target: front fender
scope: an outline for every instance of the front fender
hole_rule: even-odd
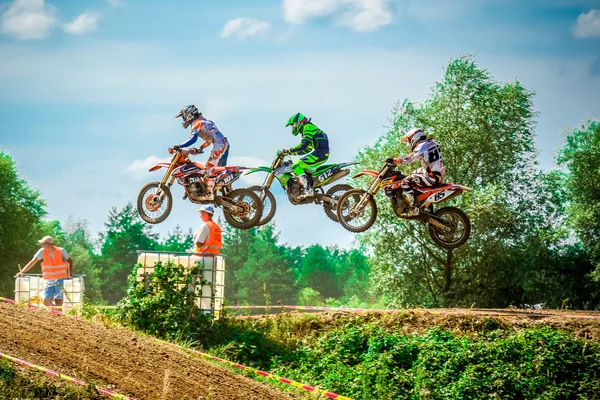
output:
[[[171,163],[159,163],[149,169],[150,172],[155,171],[161,168],[169,168],[171,165]]]
[[[379,171],[371,170],[364,170],[360,172],[353,176],[353,178],[355,178],[366,175],[370,176],[374,178],[375,178],[379,175]]]
[[[259,167],[253,168],[244,173],[246,175],[257,172],[263,172],[270,173],[272,172],[272,168],[267,166],[261,166]]]

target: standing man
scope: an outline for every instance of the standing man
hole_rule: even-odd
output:
[[[217,223],[213,221],[214,209],[212,205],[205,205],[197,210],[200,214],[203,223],[194,236],[193,239],[195,246],[194,253],[207,253],[215,255],[220,254],[222,247],[222,234],[221,229]]]
[[[45,306],[62,306],[63,300],[63,284],[66,278],[70,278],[73,270],[73,262],[68,253],[62,248],[55,246],[52,236],[44,236],[39,242],[42,248],[38,250],[32,259],[16,276],[21,276],[36,265],[37,261],[42,260],[41,268],[42,270],[42,276],[45,282],[43,293],[42,295]]]

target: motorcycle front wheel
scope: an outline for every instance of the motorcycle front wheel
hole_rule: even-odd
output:
[[[370,228],[375,222],[377,215],[377,206],[374,198],[365,191],[361,189],[354,189],[346,191],[339,199],[337,206],[337,217],[340,224],[347,230],[354,233],[358,233],[363,232]],[[356,206],[365,195],[366,197],[363,207],[355,211]]]
[[[163,222],[170,214],[173,202],[169,187],[161,182],[152,182],[145,185],[140,191],[137,200],[137,209],[140,216],[145,222],[152,224],[157,224]]]
[[[467,215],[461,210],[455,207],[446,207],[439,209],[433,214],[433,217],[452,229],[448,232],[443,231],[429,223],[429,234],[433,241],[440,247],[448,249],[456,248],[462,246],[468,239],[470,235],[471,227],[470,221]]]
[[[265,197],[262,202],[263,208],[262,215],[257,225],[261,226],[271,221],[275,214],[276,210],[276,201],[274,196],[270,190],[261,186],[252,186],[248,188],[260,196],[262,190],[266,191],[265,192]]]
[[[246,230],[258,225],[261,218],[263,209],[262,203],[258,195],[250,189],[235,189],[228,193],[226,197],[227,201],[238,206],[239,211],[233,212],[225,206],[223,208],[223,213],[226,221],[235,228]]]

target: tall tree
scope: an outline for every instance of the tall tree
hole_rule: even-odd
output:
[[[44,201],[40,198],[40,194],[29,186],[26,181],[19,177],[15,163],[9,155],[0,152],[0,296],[13,298],[14,292],[14,277],[18,270],[19,263],[23,266],[28,262],[39,247],[37,241],[42,237],[38,237],[38,228],[42,217],[46,214]]]
[[[74,266],[74,274],[84,274],[85,290],[85,296],[95,302],[103,302],[101,271],[99,264],[100,257],[93,252],[94,246],[92,242],[88,226],[88,221],[82,219],[76,220],[70,217],[64,225],[64,239],[63,243],[73,260]]]
[[[584,244],[590,249],[595,267],[594,278],[600,282],[600,151],[600,121],[589,121],[578,129],[574,129],[566,136],[566,142],[558,158],[558,162],[567,168],[568,172],[566,183],[568,191],[569,206],[568,207],[569,219]]]
[[[274,304],[278,301],[289,304],[295,302],[297,295],[297,289],[294,283],[294,274],[286,254],[284,247],[277,244],[278,237],[275,233],[273,225],[267,225],[258,229],[248,247],[248,258],[240,269],[236,271],[236,279],[240,284],[240,288],[234,297],[237,301],[252,304],[264,304],[269,301]]]
[[[180,226],[177,224],[173,232],[169,232],[164,240],[161,240],[159,244],[157,245],[156,250],[162,251],[185,252],[193,251],[194,246],[193,243],[193,234],[190,228],[187,233],[184,233]]]
[[[106,231],[100,234],[101,250],[102,256],[99,261],[100,273],[104,298],[111,303],[117,302],[125,295],[127,283],[127,277],[137,260],[137,250],[154,250],[157,246],[158,234],[154,233],[151,226],[142,221],[132,203],[129,203],[119,211],[114,206],[109,213],[108,220],[105,224]]]
[[[234,228],[229,224],[218,221],[223,231],[223,246],[222,253],[225,258],[225,297],[228,301],[237,303],[239,298],[238,294],[246,282],[238,280],[238,271],[242,269],[249,258],[249,253],[250,247],[256,236],[257,232],[257,228],[252,228],[248,230],[242,230]]]
[[[340,253],[338,249],[327,249],[317,244],[307,248],[302,258],[301,267],[300,284],[306,287],[309,287],[319,292],[324,299],[331,298],[340,298],[343,294],[342,283],[338,276],[338,264],[340,260]]]
[[[528,221],[519,214],[530,197],[526,193],[535,179],[532,160],[534,155],[532,93],[517,82],[501,84],[493,80],[486,70],[477,66],[472,58],[462,57],[450,62],[441,81],[435,85],[427,101],[421,105],[407,101],[392,111],[392,127],[375,145],[360,152],[358,159],[360,166],[378,169],[385,158],[405,154],[408,149],[399,140],[405,132],[415,126],[421,127],[441,145],[448,180],[472,187],[474,191],[452,201],[469,213],[474,228],[470,239],[465,246],[455,250],[443,250],[436,247],[429,241],[424,227],[411,222],[397,219],[385,199],[377,200],[380,211],[376,225],[360,238],[373,252],[374,286],[379,293],[386,294],[400,305],[449,305],[460,304],[497,305],[520,295],[513,284],[515,253],[509,250],[520,242]]]

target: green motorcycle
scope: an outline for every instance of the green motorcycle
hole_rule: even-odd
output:
[[[337,200],[348,190],[352,189],[352,185],[340,184],[333,186],[325,192],[323,187],[348,175],[350,171],[347,167],[356,163],[325,164],[312,169],[305,170],[309,185],[313,187],[314,195],[302,199],[298,198],[304,191],[297,177],[293,172],[292,161],[289,157],[279,154],[274,160],[271,166],[262,166],[251,169],[245,173],[246,175],[258,172],[267,172],[268,174],[262,186],[253,186],[246,188],[258,193],[263,203],[263,209],[261,218],[257,224],[259,226],[268,223],[276,213],[276,200],[270,189],[275,177],[279,181],[292,204],[297,205],[312,203],[323,205],[326,215],[334,221],[338,222],[336,210],[337,206]]]

